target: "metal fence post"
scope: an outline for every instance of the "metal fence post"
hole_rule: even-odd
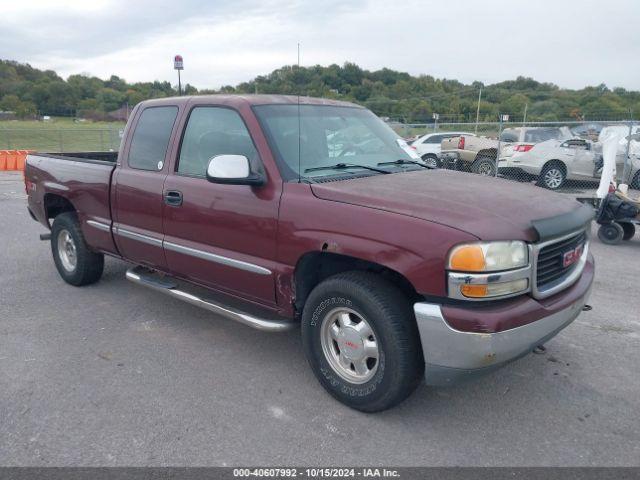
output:
[[[494,175],[496,178],[498,175],[498,163],[500,154],[501,146],[501,137],[503,126],[503,116],[500,112],[499,117],[499,122],[498,141],[495,160],[494,166],[495,170]]]
[[[476,116],[475,127],[474,132],[477,136],[479,118],[480,106],[481,99],[482,95],[482,88],[480,88],[479,91],[477,107]]]
[[[630,109],[629,133],[629,137],[627,141],[625,159],[624,163],[622,179],[622,183],[626,184],[630,183],[631,179],[629,178],[631,174],[631,167],[630,150],[631,136],[633,132],[633,117]]]

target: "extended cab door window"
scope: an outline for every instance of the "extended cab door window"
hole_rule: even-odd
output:
[[[132,136],[125,166],[118,168],[115,183],[116,207],[114,211],[114,229],[117,246],[124,257],[134,262],[148,265],[153,267],[166,268],[166,262],[162,246],[163,232],[163,187],[168,168],[165,167],[165,159],[178,111],[177,106],[146,107],[138,117]]]
[[[247,156],[255,171],[263,170],[262,164],[249,132],[240,114],[233,109],[215,106],[195,106],[190,113],[183,133],[175,171],[166,177],[165,192],[174,191],[182,192],[181,205],[166,206],[164,210],[165,255],[170,272],[209,287],[270,306],[275,303],[275,288],[273,270],[276,248],[276,236],[281,183],[269,181],[258,187],[247,185],[227,185],[208,182],[206,178],[206,170],[210,159],[217,155],[230,154]]]

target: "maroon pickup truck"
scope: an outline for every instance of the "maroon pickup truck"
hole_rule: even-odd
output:
[[[594,275],[594,262],[588,250],[592,210],[570,199],[528,185],[427,167],[386,124],[368,110],[353,104],[320,99],[260,95],[234,96],[220,95],[144,101],[133,110],[118,153],[31,154],[27,160],[25,178],[30,216],[47,227],[56,268],[67,283],[80,286],[100,280],[105,254],[133,263],[126,275],[129,280],[266,332],[281,331],[301,324],[302,341],[308,361],[320,383],[337,399],[356,409],[372,412],[389,408],[406,398],[424,376],[428,385],[445,385],[492,370],[528,353],[558,333],[578,316],[586,303]]]

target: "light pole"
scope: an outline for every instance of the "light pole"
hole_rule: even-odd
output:
[[[180,55],[175,55],[174,60],[174,69],[177,70],[178,74],[178,88],[180,97],[182,95],[181,84],[181,80],[180,71],[184,69],[183,66],[183,57]]]

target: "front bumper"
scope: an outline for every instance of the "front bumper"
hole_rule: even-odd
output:
[[[451,327],[447,322],[441,305],[421,302],[415,304],[414,308],[425,361],[425,376],[427,384],[437,386],[450,385],[494,370],[531,352],[535,347],[548,341],[569,324],[578,316],[587,302],[591,291],[591,280],[586,289],[566,307],[549,315],[524,325],[494,333],[481,333],[460,331]]]

